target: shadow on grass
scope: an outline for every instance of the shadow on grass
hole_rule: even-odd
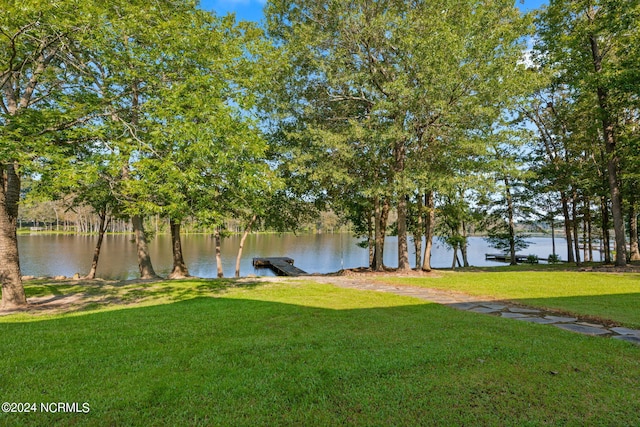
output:
[[[23,421],[25,425],[237,425],[240,419],[243,425],[368,425],[637,425],[640,420],[640,362],[637,349],[619,342],[586,338],[551,328],[446,309],[432,303],[338,310],[276,302],[241,299],[197,297],[171,304],[53,319],[36,323],[0,324],[0,333],[12,339],[0,341],[0,372],[12,372],[1,379],[0,391],[6,401],[35,401],[53,399],[91,403],[89,414],[34,414],[18,419],[19,414],[0,414],[0,422]],[[351,299],[354,292],[342,291],[334,298]],[[395,301],[391,295],[376,295],[381,302]]]
[[[32,283],[25,286],[28,296],[29,306],[24,310],[5,312],[4,315],[22,312],[30,313],[67,314],[97,310],[103,308],[125,307],[139,303],[159,304],[179,301],[206,296],[219,296],[231,288],[253,288],[264,283],[255,281],[228,279],[182,279],[173,281],[161,280],[140,280],[113,282],[107,282],[97,281],[56,284],[44,283]]]

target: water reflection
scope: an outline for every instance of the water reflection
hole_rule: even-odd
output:
[[[286,256],[293,258],[296,266],[310,273],[324,273],[336,271],[342,268],[353,268],[368,265],[368,250],[356,246],[359,240],[346,233],[301,235],[287,234],[264,234],[250,235],[247,239],[241,263],[241,274],[246,276],[252,274],[265,276],[274,275],[269,269],[254,269],[251,263],[253,257]],[[97,236],[45,235],[22,235],[18,237],[22,272],[26,275],[60,275],[71,276],[77,272],[83,274],[88,272]],[[135,246],[128,235],[110,235],[105,237],[97,276],[109,279],[127,279],[137,277],[138,271]],[[216,277],[214,241],[211,235],[187,235],[182,239],[185,259],[192,275],[203,277]],[[150,243],[151,257],[158,275],[169,275],[172,265],[170,236],[158,235]],[[236,257],[240,236],[233,236],[223,240],[222,247],[224,276],[230,277],[234,275]],[[502,265],[485,261],[485,253],[496,251],[488,246],[483,238],[471,237],[469,243],[469,261],[474,266]],[[528,238],[532,245],[521,252],[546,258],[552,251],[551,238]],[[432,266],[436,268],[451,267],[452,252],[436,240],[432,257]],[[385,249],[385,263],[392,267],[397,265],[397,237],[387,237]],[[566,259],[566,242],[556,238],[557,252]],[[412,251],[409,258],[413,267],[415,257]]]

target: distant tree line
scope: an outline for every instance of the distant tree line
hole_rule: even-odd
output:
[[[542,10],[524,15],[511,0],[363,1],[272,0],[267,3],[265,28],[201,10],[193,0],[58,2],[32,1],[6,4],[0,19],[0,268],[3,308],[25,306],[16,234],[22,205],[61,201],[92,220],[81,227],[99,232],[90,278],[94,276],[103,237],[113,219],[130,228],[135,237],[141,279],[157,277],[148,251],[145,218],[163,218],[168,224],[174,256],[172,278],[189,276],[180,245],[182,228],[187,221],[214,232],[218,248],[225,220],[239,221],[245,237],[255,227],[290,230],[330,209],[366,241],[372,270],[382,270],[385,235],[398,235],[398,270],[410,270],[409,235],[415,244],[414,267],[431,270],[430,255],[435,235],[453,249],[453,266],[460,252],[466,265],[467,238],[472,229],[484,229],[495,245],[515,254],[525,243],[516,226],[525,221],[546,221],[554,231],[558,221],[568,242],[567,260],[579,263],[593,258],[587,249],[595,239],[605,240],[605,258],[619,266],[640,258],[637,230],[640,158],[638,134],[640,10],[637,1],[553,0]],[[579,240],[587,243],[581,257]]]
[[[68,206],[64,200],[35,200],[28,198],[22,201],[18,221],[18,231],[27,232],[36,227],[38,231],[57,232],[74,234],[94,234],[99,232],[100,216],[89,206]],[[307,233],[331,233],[344,231],[350,229],[349,225],[344,223],[333,211],[324,211],[307,218],[301,218],[299,224],[295,224],[291,231]],[[182,232],[187,233],[205,233],[212,234],[215,228],[220,228],[231,234],[240,234],[244,232],[246,224],[239,220],[232,217],[223,219],[217,227],[204,227],[192,217],[186,217],[182,224]],[[155,235],[170,233],[170,223],[168,219],[157,214],[145,217],[145,228],[151,230]],[[106,228],[106,233],[132,233],[132,224],[128,218],[111,216],[107,220],[108,224]],[[277,233],[288,230],[281,228],[268,228],[262,221],[253,228],[256,232]]]

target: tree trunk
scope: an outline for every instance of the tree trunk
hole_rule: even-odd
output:
[[[630,200],[629,215],[630,248],[630,261],[640,261],[640,249],[638,239],[638,216],[636,196],[632,196]]]
[[[583,196],[582,201],[582,229],[583,251],[583,260],[585,263],[591,261],[589,254],[589,245],[590,245],[588,233],[588,213],[587,215],[588,207],[588,198],[585,196]]]
[[[578,204],[577,194],[575,188],[572,191],[572,227],[574,242],[575,258],[575,262],[578,267],[581,263],[579,245],[579,234],[578,215],[577,202]]]
[[[60,231],[59,230],[59,215],[57,210],[54,205],[53,209],[55,214],[56,220],[56,232]]]
[[[417,200],[417,209],[416,224],[414,228],[413,236],[415,253],[415,263],[416,269],[420,268],[422,264],[422,241],[423,219],[423,203],[421,195],[418,195]]]
[[[458,245],[456,244],[454,244],[453,249],[453,257],[451,269],[455,271],[457,258],[457,253]]]
[[[374,242],[374,255],[373,262],[371,266],[372,270],[377,271],[383,271],[382,262],[382,248],[384,237],[381,229],[382,209],[380,205],[380,199],[377,195],[374,199],[374,235],[375,233]]]
[[[218,278],[223,278],[224,276],[222,265],[221,254],[221,237],[220,232],[217,228],[214,235],[215,241],[215,253],[216,257],[217,275]]]
[[[586,227],[586,233],[587,235],[586,240],[586,244],[588,244],[588,250],[585,254],[585,261],[594,262],[593,251],[592,230],[591,205],[591,200],[586,195],[584,199],[585,209],[584,216],[584,220]]]
[[[426,211],[425,222],[425,249],[422,266],[422,270],[427,272],[431,271],[431,267],[430,263],[434,232],[435,222],[435,208],[434,195],[432,191],[428,191],[425,195],[425,207]]]
[[[2,309],[13,309],[28,306],[21,276],[17,238],[17,228],[18,206],[20,191],[20,181],[17,170],[17,163],[8,163],[0,166],[0,171],[2,175],[2,180],[0,187],[0,279],[2,283]]]
[[[131,219],[137,251],[137,255],[140,274],[140,279],[150,279],[159,277],[155,272],[153,268],[147,242],[143,224],[143,219],[138,215],[134,215]]]
[[[406,152],[405,139],[398,140],[394,147],[394,172],[395,174],[394,181],[398,182],[400,190],[396,200],[398,200],[397,209],[398,266],[397,270],[400,272],[405,271],[411,271],[409,260],[407,237],[407,197],[405,193],[405,179],[404,175],[405,169]]]
[[[608,159],[607,165],[611,204],[611,212],[613,217],[615,238],[616,254],[615,265],[621,267],[626,266],[626,240],[622,209],[622,196],[617,178],[619,161],[616,154],[613,128],[613,124],[603,118],[603,126],[605,130],[605,134]]]
[[[89,273],[85,277],[85,279],[91,280],[95,279],[99,258],[101,252],[101,248],[104,238],[105,233],[108,227],[110,222],[107,218],[106,210],[101,210],[98,214],[100,219],[99,226],[98,234],[98,238],[95,249]]]
[[[608,205],[606,197],[601,196],[601,205],[602,227],[602,240],[603,244],[604,260],[605,264],[611,264],[610,238],[609,231],[610,226],[609,221],[609,216]]]
[[[590,261],[589,257],[588,248],[588,244],[587,225],[586,218],[583,217],[582,225],[582,229],[583,251],[583,260],[585,263]]]
[[[153,268],[148,248],[147,240],[144,229],[143,218],[139,215],[135,215],[131,217],[132,230],[134,234],[137,251],[137,255],[140,274],[141,279],[149,279],[158,277]],[[137,127],[138,123],[139,94],[138,81],[132,82],[131,93],[131,123],[134,130]],[[129,165],[125,164],[122,168],[122,179],[125,181],[130,179],[130,174]]]
[[[375,236],[374,265],[373,269],[376,271],[384,271],[384,247],[389,209],[389,203],[387,199],[381,201],[377,197],[375,203],[377,207],[375,212],[376,218],[375,230],[376,238]]]
[[[407,203],[406,196],[400,194],[398,201],[397,215],[398,245],[398,271],[410,271],[411,269],[409,262],[407,232]]]
[[[253,215],[246,227],[243,234],[241,239],[237,256],[236,260],[235,273],[235,278],[240,277],[240,265],[244,244],[247,237],[250,232],[253,225],[257,218],[257,216]]]
[[[461,223],[463,242],[461,245],[460,249],[462,254],[463,260],[463,266],[465,267],[469,267],[468,256],[468,243],[467,228],[464,219]]]
[[[370,211],[367,220],[367,228],[368,232],[367,237],[369,256],[369,261],[368,265],[370,269],[374,269],[375,240],[374,231],[374,227],[372,219],[371,213]]]
[[[170,228],[172,244],[173,268],[169,276],[169,279],[178,279],[188,277],[190,276],[188,269],[184,260],[181,242],[181,223],[170,217]],[[156,219],[156,229],[157,227],[157,217]]]
[[[515,243],[515,234],[514,211],[513,202],[511,193],[510,188],[510,182],[507,176],[504,178],[505,186],[505,191],[507,203],[508,225],[509,240],[510,254],[510,265],[517,265],[517,261]]]
[[[604,142],[607,156],[607,176],[609,187],[611,205],[611,209],[614,225],[616,252],[616,256],[615,265],[621,267],[626,266],[626,241],[622,203],[622,196],[618,176],[620,164],[617,153],[616,147],[615,122],[611,114],[609,107],[609,95],[607,89],[603,87],[597,87],[596,91],[598,102],[601,112],[600,116],[602,125]],[[591,49],[594,70],[596,74],[602,73],[602,55],[598,43],[597,35],[590,35],[589,38]]]
[[[567,262],[571,263],[575,262],[574,253],[572,234],[571,221],[568,204],[568,199],[565,191],[560,192],[562,208],[564,219],[564,224],[565,238],[567,242]]]
[[[553,218],[552,218],[550,222],[551,231],[552,245],[552,254],[555,258],[556,252],[555,231],[555,222]]]

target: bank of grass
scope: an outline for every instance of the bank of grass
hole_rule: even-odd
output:
[[[69,308],[72,314],[3,316],[0,320],[0,393],[3,401],[39,403],[60,402],[89,403],[90,413],[1,413],[1,425],[339,425],[640,425],[640,348],[622,341],[578,335],[547,326],[458,311],[424,301],[383,293],[358,291],[301,281],[278,283],[240,282],[225,280],[190,280],[171,282],[88,285],[85,292],[114,298],[114,304]],[[44,283],[27,284],[28,293],[45,294]]]
[[[389,277],[378,279],[388,283],[409,285],[457,291],[475,295],[495,297],[537,307],[559,310],[579,315],[592,316],[620,323],[626,326],[640,328],[640,273],[614,273],[571,271],[554,271],[552,267],[523,267],[516,271],[507,269],[457,272],[440,271],[433,277]]]

